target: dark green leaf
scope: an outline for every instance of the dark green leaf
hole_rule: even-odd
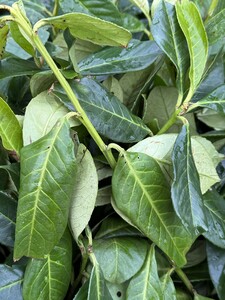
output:
[[[55,76],[53,75],[52,71],[45,71],[37,73],[31,78],[30,82],[30,86],[31,92],[33,97],[35,97],[42,92],[49,89],[55,80]]]
[[[179,24],[184,34],[188,44],[188,48],[190,57],[190,68],[189,72],[190,86],[188,94],[185,101],[188,102],[192,97],[201,80],[205,67],[207,59],[208,51],[208,40],[200,14],[197,8],[194,3],[187,0],[182,0],[182,2],[176,1],[176,12]]]
[[[73,299],[74,300],[87,300],[88,296],[89,280],[86,280],[84,284],[82,285],[77,293]]]
[[[218,87],[208,95],[201,100],[191,106],[189,110],[193,109],[197,107],[205,107],[215,111],[219,113],[225,114],[225,86],[224,84]]]
[[[211,298],[205,297],[198,294],[195,294],[194,296],[194,300],[214,300]]]
[[[225,34],[225,9],[224,9],[210,19],[206,24],[206,29],[210,45],[211,44],[213,44],[220,40],[224,38]]]
[[[88,291],[88,296],[87,300],[112,300],[112,298],[106,285],[106,283],[102,272],[100,267],[97,262],[92,270],[90,278],[89,286]]]
[[[133,277],[130,282],[126,293],[127,299],[132,300],[146,300],[144,299],[153,300],[160,300],[163,298],[161,282],[158,276],[157,265],[155,257],[155,253],[154,244],[152,244],[143,266],[141,270],[134,276]]]
[[[17,266],[9,267],[10,266],[0,264],[0,279],[1,277],[0,286],[0,299],[10,299],[23,300],[22,293],[21,285],[23,281],[23,270],[22,268]]]
[[[154,41],[144,41],[132,40],[126,48],[116,47],[118,48],[106,48],[83,59],[79,64],[79,69],[82,75],[94,75],[107,74],[124,73],[132,71],[136,71],[144,69],[151,65],[156,60],[158,56],[162,54],[161,50],[158,47]]]
[[[71,238],[70,234],[67,229],[65,233],[58,244],[54,248],[46,258],[40,260],[38,259],[31,259],[27,265],[24,277],[23,288],[23,292],[24,300],[36,299],[43,300],[47,299],[50,300],[56,299],[59,300],[63,300],[66,294],[71,278],[71,270],[72,248]]]
[[[161,284],[162,294],[163,294],[165,298],[163,299],[168,300],[177,300],[175,287],[172,279],[171,278],[171,270],[170,270],[159,280],[161,280]],[[166,298],[165,296],[166,294]]]
[[[18,58],[10,57],[2,60],[0,66],[0,79],[6,78],[8,77],[12,77],[26,75],[33,75],[39,71],[41,71],[40,70],[33,61],[26,61]]]
[[[89,41],[99,45],[120,46],[126,47],[128,43],[131,38],[131,33],[127,30],[113,23],[99,19],[99,18],[82,13],[73,12],[63,15],[40,20],[40,26],[47,25],[52,25],[58,28],[63,30],[68,28],[73,36],[80,39]]]
[[[171,60],[175,64],[177,71],[177,87],[182,101],[183,94],[185,90],[185,85],[186,73],[189,66],[189,58],[187,48],[187,43],[184,35],[178,23],[177,17],[176,15],[175,6],[163,0],[159,0],[157,4],[155,11],[154,11],[151,29],[152,34],[156,42]]]
[[[129,279],[139,271],[144,262],[147,250],[148,244],[144,239],[137,238],[131,237],[114,237],[116,238],[98,239],[94,240],[93,245],[94,253],[100,266],[106,280],[113,283],[123,283]]]
[[[172,155],[173,168],[174,172],[174,178],[171,191],[174,208],[177,214],[185,227],[191,230],[195,230],[196,229],[201,232],[207,231],[207,223],[206,218],[204,214],[204,208],[200,186],[199,176],[194,161],[192,154],[191,145],[191,140],[189,134],[189,124],[184,124],[182,129],[175,142]]]
[[[70,84],[84,110],[94,126],[99,133],[115,141],[126,143],[127,142],[133,142],[141,140],[142,138],[151,133],[147,126],[143,122],[140,118],[130,113],[128,109],[113,95],[106,90],[103,86],[93,79],[84,78],[77,82],[75,81]],[[71,111],[75,109],[59,85],[55,85],[53,92]]]
[[[17,205],[17,201],[13,198],[7,193],[6,192],[0,191],[0,243],[7,246],[13,246],[14,242],[15,229],[16,213]]]
[[[1,98],[0,99],[0,136],[2,140],[3,145],[5,149],[15,151],[19,157],[19,155],[23,144],[22,137],[22,129],[15,115],[7,103]]]
[[[77,1],[71,0],[60,0],[60,6],[62,9],[63,13],[78,12],[98,17],[99,18],[110,22],[115,23],[121,26],[122,24],[122,20],[121,15],[117,8],[112,2],[111,0],[96,0],[92,1],[88,0],[75,0]]]
[[[225,200],[214,190],[210,191],[208,191],[204,196],[204,204],[206,208],[205,211],[206,216],[208,224],[208,231],[203,234],[208,240],[217,246],[223,248],[225,248]]]
[[[193,237],[186,231],[181,222],[174,212],[170,196],[170,189],[158,163],[152,158],[146,154],[127,152],[119,159],[113,174],[112,183],[113,195],[115,199],[115,205],[129,221],[137,227],[172,259],[178,265],[184,265],[186,261],[185,256],[193,241]]]
[[[67,224],[70,202],[72,194],[76,165],[74,153],[74,145],[70,137],[69,122],[63,118],[47,135],[33,143],[25,147],[21,151],[21,178],[16,228],[16,237],[14,253],[15,260],[23,256],[29,256],[37,258],[42,258],[49,253],[58,242],[64,233]]]
[[[207,248],[207,256],[209,271],[212,281],[220,299],[222,300],[224,298],[225,290],[225,284],[224,286],[225,279],[225,250],[217,247],[210,243],[208,243]]]

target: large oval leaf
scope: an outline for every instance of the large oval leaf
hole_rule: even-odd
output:
[[[25,147],[21,151],[21,176],[16,228],[16,237],[14,253],[14,258],[18,259],[23,256],[29,256],[37,258],[42,258],[49,253],[58,242],[64,233],[67,224],[70,202],[72,194],[76,165],[74,151],[74,145],[70,136],[69,122],[65,119],[62,119],[47,135],[33,143]]]
[[[152,244],[144,264],[142,268],[131,280],[128,286],[126,294],[128,300],[144,300],[146,299],[151,300],[161,300],[163,297],[160,279],[159,279],[155,254],[154,244]]]
[[[87,57],[80,61],[79,65],[79,71],[84,75],[95,75],[123,73],[141,70],[146,68],[152,64],[162,52],[159,48],[154,41],[144,41],[132,40],[125,49],[120,47],[116,48],[106,48],[91,55]]]
[[[99,19],[99,18],[82,13],[74,13],[76,12],[63,15],[40,20],[41,26],[46,25],[52,25],[60,29],[64,29],[68,28],[73,36],[80,39],[85,40],[101,45],[118,46],[122,46],[126,47],[128,43],[131,38],[131,33],[127,30],[113,23]]]
[[[100,239],[95,239],[93,243],[94,253],[101,268],[103,272],[105,279],[110,282],[115,283],[121,283],[126,281],[138,272],[142,266],[144,262],[146,255],[148,244],[144,239],[142,239],[131,237],[114,237],[116,238]]]
[[[184,124],[182,129],[175,142],[173,150],[172,157],[174,177],[171,192],[174,207],[177,214],[181,220],[184,226],[192,230],[198,229],[200,233],[208,230],[206,218],[204,212],[204,206],[201,192],[200,188],[200,184],[199,175],[193,159],[191,147],[191,142],[189,130],[189,124]]]
[[[208,54],[208,40],[200,14],[197,8],[194,3],[187,0],[182,0],[182,2],[177,1],[175,6],[178,20],[182,30],[185,36],[187,41],[190,58],[190,68],[189,72],[190,86],[188,94],[185,101],[188,102],[192,97],[202,78],[206,63]]]
[[[18,155],[23,144],[22,139],[22,129],[19,123],[19,122],[11,109],[5,101],[1,98],[0,99],[0,137],[1,137],[4,148],[8,150],[16,151]]]
[[[16,266],[10,267],[6,265],[1,264],[0,267],[0,279],[1,277],[0,286],[0,299],[10,299],[23,300],[22,293],[22,288],[21,288],[23,280],[23,268]]]
[[[24,146],[25,146],[37,140],[45,135],[50,131],[60,118],[66,115],[69,111],[52,93],[48,93],[48,91],[44,91],[31,100],[28,105],[27,105],[23,123],[23,136]],[[80,122],[75,120],[70,120],[71,126],[75,126],[80,124]]]
[[[31,259],[26,268],[24,276],[23,289],[23,294],[24,300],[36,299],[43,300],[47,299],[52,300],[56,299],[59,300],[63,300],[65,296],[70,282],[71,276],[71,272],[72,246],[71,237],[69,232],[67,229],[65,233],[58,244],[54,248],[46,258],[40,260],[38,259]]]
[[[71,86],[85,112],[98,132],[103,135],[115,141],[125,143],[139,141],[148,134],[151,134],[150,130],[140,118],[130,113],[130,111],[113,95],[106,90],[103,86],[93,79],[84,78],[77,82],[72,82]],[[73,105],[69,101],[67,96],[60,86],[56,85],[54,88],[53,92],[70,110],[74,110]]]
[[[170,196],[170,189],[158,163],[152,158],[145,154],[128,152],[123,154],[119,159],[113,174],[112,183],[113,194],[118,211],[121,211],[123,215],[127,218],[141,231],[169,256],[179,266],[184,265],[186,261],[185,256],[193,241],[191,234],[186,231],[178,217],[175,214]]]
[[[96,199],[98,190],[98,177],[95,165],[91,154],[87,148],[81,143],[78,148],[77,155],[77,174],[76,178],[74,182],[74,188],[72,200],[70,210],[70,224],[75,240],[78,240],[79,235],[80,235],[87,225],[90,219],[95,206]]]
[[[181,98],[182,97],[185,89],[185,83],[186,73],[189,66],[189,57],[187,49],[187,43],[184,35],[179,25],[176,14],[175,6],[163,0],[159,0],[161,1],[157,1],[157,5],[154,11],[151,27],[151,31],[155,41],[171,60],[175,64],[177,71],[177,87]]]

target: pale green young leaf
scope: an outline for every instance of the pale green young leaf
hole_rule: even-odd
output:
[[[128,152],[123,154],[119,159],[113,174],[112,183],[113,196],[118,213],[122,212],[121,216],[127,218],[133,224],[146,236],[150,239],[170,257],[177,265],[182,266],[186,263],[185,254],[189,249],[195,237],[193,236],[185,229],[180,220],[176,215],[173,208],[171,199],[169,186],[159,165],[155,159],[145,154],[139,153]]]
[[[196,229],[200,232],[207,231],[207,222],[206,217],[204,211],[204,206],[201,192],[200,185],[199,175],[193,158],[191,146],[191,140],[189,130],[189,124],[184,124],[181,131],[177,137],[173,148],[172,157],[173,169],[174,177],[171,192],[173,203],[174,208],[177,214],[185,227],[190,229],[191,231]]]
[[[148,243],[143,239],[135,237],[121,236],[107,238],[105,235],[104,239],[94,239],[93,245],[94,253],[100,266],[106,280],[113,283],[122,283],[128,280],[138,272],[144,263],[148,247]]]
[[[49,254],[54,247],[59,241],[65,230],[67,223],[71,198],[73,190],[74,178],[76,170],[76,161],[74,151],[74,144],[70,136],[70,124],[64,117],[48,134],[35,142],[21,149],[21,176],[16,228],[16,236],[14,252],[14,258],[18,259],[23,256],[29,256],[35,258],[44,258],[44,256]]]
[[[24,146],[28,145],[44,136],[50,131],[60,118],[65,116],[69,111],[53,94],[47,91],[44,91],[39,94],[30,101],[26,108],[25,115],[23,123],[23,136]],[[75,126],[80,125],[80,122],[75,119],[69,121],[71,126]]]
[[[87,148],[81,143],[78,148],[77,155],[77,173],[76,178],[74,181],[74,188],[73,195],[71,203],[69,220],[73,235],[76,241],[82,232],[88,224],[94,209],[97,196],[98,188],[98,178],[96,168],[91,154]]]
[[[101,45],[118,46],[122,46],[126,47],[128,43],[131,38],[131,33],[127,30],[113,23],[99,19],[99,18],[81,13],[70,13],[59,16],[49,18],[40,20],[36,25],[40,26],[47,25],[52,25],[58,28],[63,30],[68,28],[73,36],[80,39],[85,40]]]
[[[129,284],[127,289],[126,294],[127,299],[132,300],[146,300],[144,299],[153,300],[162,300],[163,298],[162,287],[158,274],[157,265],[155,255],[155,248],[154,244],[152,244],[148,253],[145,261],[144,264],[139,272],[134,276],[132,278]]]
[[[194,3],[188,0],[181,0],[183,2],[177,1],[175,7],[178,20],[180,26],[184,34],[187,41],[190,58],[190,68],[189,72],[190,86],[188,94],[185,100],[187,102],[189,102],[200,82],[203,75],[207,59],[208,53],[208,41],[204,25],[199,12],[197,8]]]
[[[31,259],[28,264],[25,271],[23,285],[23,294],[24,300],[36,299],[43,300],[47,299],[50,300],[56,299],[63,300],[66,294],[71,278],[72,245],[71,236],[67,229],[59,242],[47,256],[43,259]]]
[[[185,87],[186,75],[189,65],[190,59],[188,54],[187,43],[184,35],[179,25],[175,9],[175,6],[163,0],[159,0],[154,11],[153,16],[151,27],[151,31],[154,38],[156,42],[159,46],[166,54],[174,64],[177,70],[177,78],[176,82],[179,93],[182,101],[183,95],[185,91]]]
[[[199,173],[201,190],[203,195],[212,185],[216,183],[220,180],[216,171],[216,167],[223,157],[218,153],[212,143],[208,140],[202,137],[198,136],[193,136],[191,139],[192,151],[195,164]],[[171,167],[172,165],[171,157],[172,151],[175,141],[177,137],[177,134],[164,134],[144,139],[130,148],[128,151],[135,152],[139,152],[144,153],[156,159],[165,172],[172,179],[172,174],[173,172]]]
[[[98,263],[95,263],[95,264],[92,270],[90,277],[88,291],[88,295],[87,300],[112,300],[112,298],[106,285],[106,281],[105,280],[101,269]]]
[[[21,149],[23,145],[22,136],[22,129],[15,115],[7,103],[1,98],[0,99],[0,136],[2,140],[3,145],[5,149],[15,151],[19,156],[20,152],[20,148]]]

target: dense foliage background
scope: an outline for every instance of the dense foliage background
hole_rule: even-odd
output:
[[[148,299],[183,300],[224,299],[225,285],[225,94],[224,72],[225,2],[221,0],[153,0],[102,0],[8,1],[0,0],[0,138],[0,299],[31,300],[90,299]]]

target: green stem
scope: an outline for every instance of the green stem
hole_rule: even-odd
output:
[[[172,115],[165,125],[163,126],[157,134],[158,135],[165,133],[176,121],[177,119],[177,117],[182,110],[181,108],[178,108]]]
[[[112,168],[114,168],[116,163],[115,159],[113,156],[111,151],[107,149],[107,147],[96,130],[93,125],[90,121],[85,112],[81,106],[77,98],[73,92],[69,84],[62,74],[49,54],[36,32],[35,31],[32,38],[36,47],[45,60],[48,65],[51,69],[66,93],[68,97],[74,106],[76,110],[79,114],[82,122],[104,155]]]
[[[190,281],[186,275],[183,271],[183,270],[179,268],[175,268],[175,271],[185,285],[189,292],[193,295],[194,295],[195,291]]]
[[[209,8],[207,16],[205,21],[207,21],[213,14],[218,4],[219,0],[212,0],[212,1]]]

